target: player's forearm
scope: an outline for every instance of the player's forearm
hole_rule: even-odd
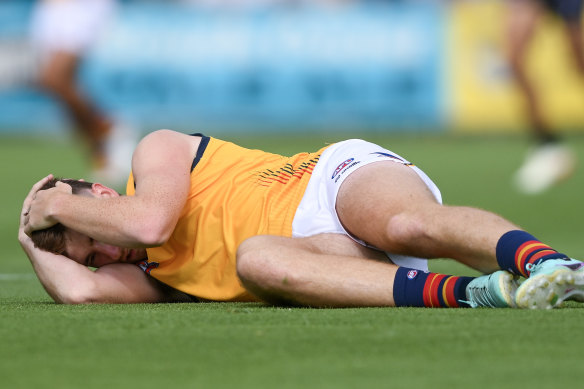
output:
[[[27,255],[39,280],[48,294],[58,303],[71,304],[76,304],[90,301],[90,293],[93,283],[93,273],[90,269],[75,262],[65,257],[40,250],[32,246],[32,242],[22,244],[23,248]]]
[[[136,248],[157,246],[163,243],[162,238],[154,233],[162,221],[167,217],[160,212],[157,212],[158,208],[150,204],[144,199],[133,197],[119,197],[103,199],[92,198],[75,195],[62,196],[55,202],[50,210],[52,219],[76,231],[89,236],[98,241],[122,247]]]

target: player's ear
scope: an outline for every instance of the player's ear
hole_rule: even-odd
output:
[[[99,183],[94,183],[92,186],[92,193],[98,197],[104,197],[108,198],[115,197],[119,197],[119,193],[113,189]]]

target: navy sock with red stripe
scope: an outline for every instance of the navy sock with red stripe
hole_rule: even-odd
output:
[[[529,276],[531,267],[544,261],[551,259],[570,259],[565,255],[560,253],[543,243],[527,232],[519,230],[514,230],[506,233],[499,239],[496,249],[496,253],[497,261],[501,269],[510,271],[511,273],[525,277]]]
[[[468,307],[469,305],[463,301],[467,300],[466,293],[466,286],[474,279],[471,277],[460,277],[428,272],[402,267],[397,270],[394,282],[393,291],[395,306],[425,307]]]

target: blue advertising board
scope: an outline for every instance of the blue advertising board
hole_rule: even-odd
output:
[[[240,129],[323,128],[328,129],[377,127],[387,129],[437,129],[445,120],[443,75],[444,49],[444,11],[440,3],[410,3],[406,2],[361,4],[332,7],[278,7],[226,10],[160,2],[128,2],[121,5],[115,19],[101,41],[90,53],[81,73],[81,82],[105,110],[146,128],[181,126],[200,129],[215,128]],[[25,83],[10,82],[28,77],[0,66],[0,131],[19,129],[58,128],[64,124],[58,105]],[[12,10],[7,12],[9,1],[0,4],[0,24],[12,28],[0,28],[0,62],[17,54],[6,42],[26,39],[26,3],[12,3]]]

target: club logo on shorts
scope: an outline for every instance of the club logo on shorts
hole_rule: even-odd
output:
[[[407,274],[407,278],[409,279],[413,279],[417,276],[418,272],[417,270],[409,270]]]
[[[380,157],[386,157],[398,160],[402,162],[405,162],[403,158],[399,158],[398,156],[388,153],[384,152],[374,152],[370,154],[375,154]]]
[[[338,166],[335,170],[331,178],[332,179],[333,179],[345,168],[353,161],[354,161],[354,158],[350,158],[348,159],[339,165]]]

